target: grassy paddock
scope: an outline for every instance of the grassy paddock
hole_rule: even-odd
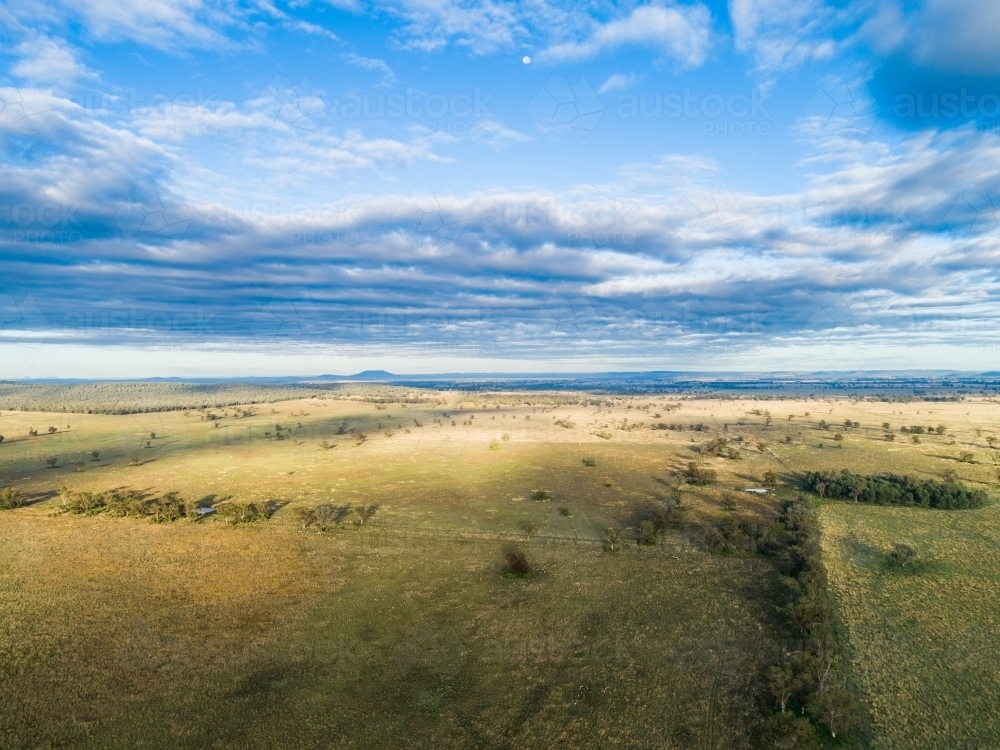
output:
[[[0,665],[0,747],[431,747],[588,746],[750,748],[764,703],[762,672],[780,656],[781,623],[775,612],[778,579],[766,559],[749,554],[711,555],[699,540],[699,528],[735,515],[774,515],[774,500],[738,491],[776,475],[779,496],[790,496],[804,471],[894,471],[929,479],[950,473],[974,487],[995,488],[994,403],[908,404],[813,400],[611,398],[576,394],[461,394],[386,390],[345,396],[124,415],[13,411],[0,414],[0,486],[18,486],[26,505],[0,512]],[[970,624],[951,630],[979,644],[989,630],[965,584],[935,584],[956,565],[988,561],[990,507],[970,514],[830,504],[824,507],[825,555],[855,650],[880,641],[858,625],[920,602],[915,618],[956,606]],[[64,485],[75,491],[130,490],[203,502],[275,502],[279,510],[267,521],[229,525],[220,517],[155,524],[142,519],[62,514],[57,489]],[[953,660],[963,640],[922,669],[929,687],[893,699],[903,683],[881,682],[854,663],[883,748],[935,715],[936,685],[972,685],[973,659]],[[846,567],[838,517],[860,526],[871,518],[928,519],[967,546],[935,552],[926,539],[897,534],[918,547],[919,558],[903,576],[879,567]],[[636,545],[637,522],[679,486],[683,523],[650,546]],[[377,506],[364,525],[351,513],[325,531],[302,527],[300,508]],[[524,550],[535,572],[529,580],[503,578],[503,550],[512,544]],[[980,671],[985,689],[957,700],[985,712],[999,681]],[[691,461],[716,474],[712,484],[685,484],[683,474]],[[914,441],[899,426],[941,424],[948,429]],[[996,736],[991,719],[968,725],[970,741]],[[865,669],[894,669],[885,647],[870,654]],[[606,528],[622,528],[622,550],[605,550]],[[984,562],[967,586],[982,586]],[[882,423],[890,421],[896,440],[886,441]],[[908,614],[889,623],[903,628]]]
[[[945,511],[914,508],[867,507],[831,502],[821,508],[824,554],[854,655],[853,667],[866,696],[875,731],[874,748],[914,748],[995,747],[1000,736],[1000,657],[995,646],[997,625],[1000,621],[1000,505],[973,511]],[[918,558],[902,567],[889,556],[894,544],[902,542],[917,548]]]

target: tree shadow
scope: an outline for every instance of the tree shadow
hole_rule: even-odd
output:
[[[23,507],[27,507],[35,505],[44,501],[58,496],[58,492],[55,490],[48,490],[46,491],[36,492],[29,495],[25,495],[23,499]]]

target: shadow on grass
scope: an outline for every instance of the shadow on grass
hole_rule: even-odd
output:
[[[23,503],[23,507],[27,507],[35,505],[57,496],[58,492],[55,490],[48,490],[46,491],[33,493],[24,497]]]

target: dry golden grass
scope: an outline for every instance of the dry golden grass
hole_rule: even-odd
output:
[[[898,404],[816,400],[780,401],[584,397],[577,394],[441,394],[433,405],[306,399],[259,406],[253,417],[228,409],[115,416],[22,412],[0,414],[0,485],[18,485],[31,504],[0,516],[2,692],[0,747],[503,747],[508,745],[747,748],[759,711],[757,671],[775,655],[778,623],[769,599],[776,577],[760,559],[710,556],[680,531],[653,549],[629,545],[618,555],[602,551],[602,529],[613,524],[631,525],[693,459],[718,471],[718,484],[681,489],[691,525],[726,516],[721,491],[760,484],[766,470],[785,478],[812,469],[892,470],[934,476],[951,468],[967,481],[995,484],[993,454],[985,442],[1000,411],[993,403]],[[228,526],[218,519],[157,525],[133,519],[60,516],[56,489],[64,484],[78,490],[179,491],[185,498],[274,500],[284,505],[267,523]],[[294,510],[323,503],[380,506],[363,528],[348,524],[326,533],[300,528]],[[500,574],[502,546],[516,541],[541,571],[529,582],[505,580]],[[948,424],[948,434],[915,443],[882,440],[882,424]],[[743,438],[740,461],[705,456],[696,449],[717,435]],[[816,429],[818,421],[859,420],[837,448],[833,432]],[[737,493],[738,512],[769,512],[772,500]],[[865,601],[843,597],[848,622],[865,617]],[[705,431],[651,430],[658,422],[706,425]],[[874,719],[882,737],[892,736],[880,713]],[[976,464],[955,460],[965,449],[975,452]],[[522,521],[538,528],[525,542]],[[863,679],[866,691],[885,688]],[[551,499],[530,499],[540,489]]]

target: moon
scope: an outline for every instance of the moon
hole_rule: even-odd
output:
[[[524,56],[522,59],[523,64],[527,65],[531,63],[531,58],[528,56]]]

